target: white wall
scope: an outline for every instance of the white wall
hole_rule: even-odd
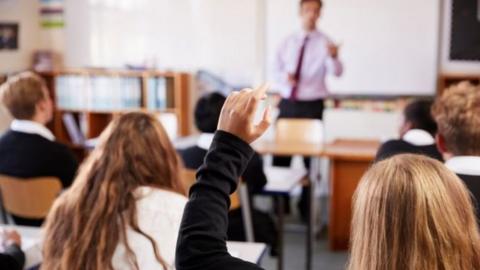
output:
[[[107,66],[122,67],[125,63],[142,64],[145,60],[151,64],[155,63],[159,69],[171,69],[194,70],[204,67],[228,78],[235,83],[251,82],[261,70],[259,66],[259,49],[257,43],[258,35],[263,29],[257,27],[262,19],[259,15],[262,0],[247,0],[237,1],[215,0],[142,0],[111,1],[101,0],[77,1],[71,0],[67,2],[66,53],[66,66]]]
[[[32,54],[34,50],[38,48],[40,40],[39,11],[39,1],[33,0],[2,0],[0,3],[0,21],[9,22],[19,22],[19,49],[15,51],[0,51],[0,73],[4,73],[22,70],[30,67]]]

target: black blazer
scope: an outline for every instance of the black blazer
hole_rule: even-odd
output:
[[[246,182],[248,190],[252,194],[257,193],[263,189],[267,182],[266,176],[263,170],[263,162],[262,157],[255,153],[250,161],[247,166],[247,167],[242,175],[243,180]],[[179,153],[183,161],[186,168],[196,170],[203,164],[207,151],[197,146],[194,146],[183,150],[179,150]]]
[[[77,170],[78,164],[72,152],[65,146],[59,143],[50,141],[42,136],[9,130],[0,139],[0,174],[23,178],[39,177],[46,176],[54,176],[60,179],[64,188],[70,187]]]
[[[463,181],[469,190],[472,196],[473,203],[476,210],[477,216],[477,220],[479,220],[480,218],[480,210],[479,206],[480,198],[480,175],[473,175],[459,174],[457,173],[458,177],[463,180]]]
[[[22,270],[24,266],[25,260],[25,255],[21,249],[17,246],[16,245],[12,245],[8,247],[7,247],[3,253],[0,253],[0,269],[17,270]]]
[[[9,130],[0,139],[0,174],[22,178],[27,178],[49,176],[57,177],[61,180],[63,188],[69,187],[72,183],[78,167],[78,163],[73,154],[67,147],[59,143],[51,141],[37,134],[31,134]],[[28,219],[19,217],[12,215],[16,224],[28,226],[41,226],[44,220],[38,219]]]
[[[443,162],[443,158],[437,148],[435,144],[423,146],[417,146],[409,143],[403,140],[391,140],[384,143],[380,148],[377,153],[375,161],[377,162],[388,158],[398,154],[404,154],[408,153],[413,154],[421,154],[438,160]]]

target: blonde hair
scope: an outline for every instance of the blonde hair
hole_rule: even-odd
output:
[[[465,81],[446,89],[443,95],[436,100],[432,108],[432,113],[438,126],[438,133],[444,137],[447,149],[455,155],[480,155],[480,87]]]
[[[9,78],[5,83],[0,86],[0,93],[2,102],[14,118],[22,120],[30,120],[34,117],[36,110],[36,106],[38,102],[47,98],[45,95],[46,84],[42,78],[35,74],[27,71],[28,72],[23,72],[15,76]]]
[[[186,193],[180,178],[181,163],[161,124],[154,116],[143,113],[129,113],[113,121],[100,138],[100,143],[82,166],[71,188],[57,200],[47,218],[45,238],[43,250],[44,259],[42,269],[88,270],[113,269],[112,260],[115,250],[120,242],[124,243],[129,261],[133,269],[139,269],[135,255],[127,240],[127,227],[132,229],[150,241],[156,260],[166,269],[170,266],[161,258],[161,252],[153,238],[142,231],[139,227],[137,218],[135,190],[144,185],[169,190],[184,195]]]
[[[433,159],[423,156],[407,154],[399,155],[375,164],[363,177],[354,195],[351,241],[351,252],[348,270],[403,270],[407,269],[452,270],[463,270],[480,269],[480,257],[479,234],[471,198],[462,181],[441,163]]]

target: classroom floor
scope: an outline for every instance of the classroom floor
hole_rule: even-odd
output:
[[[327,237],[324,233],[320,239],[315,242],[313,265],[313,270],[344,270],[348,259],[348,252],[333,252],[328,249]],[[285,240],[285,254],[284,261],[285,265],[284,269],[289,270],[298,270],[305,269],[305,233],[298,231],[293,232],[287,229],[284,240]],[[277,270],[277,260],[267,255],[262,259],[261,266],[267,270]]]

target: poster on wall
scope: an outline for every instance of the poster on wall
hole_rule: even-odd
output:
[[[59,28],[63,28],[65,23],[64,20],[64,0],[40,0],[40,10],[41,24],[42,28],[46,29]]]
[[[452,0],[452,7],[451,34],[450,55],[449,53],[450,60],[471,61],[480,61],[480,0]]]
[[[19,46],[18,38],[19,36],[19,27],[18,23],[12,23],[0,22],[0,51],[9,50],[17,50]]]

